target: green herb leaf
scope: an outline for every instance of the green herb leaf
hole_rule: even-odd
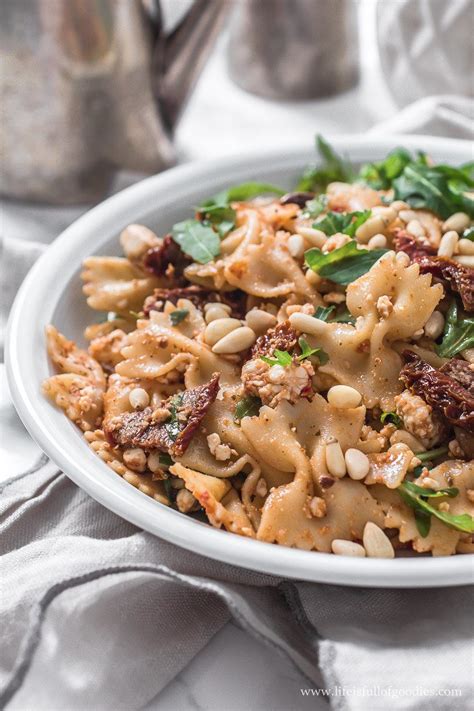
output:
[[[167,407],[170,411],[170,416],[166,422],[163,425],[166,430],[168,435],[173,442],[176,440],[180,432],[180,423],[178,420],[178,411],[181,406],[183,402],[183,393],[177,393],[171,400]]]
[[[240,400],[237,404],[235,408],[234,415],[234,421],[239,422],[245,417],[250,417],[258,415],[259,410],[262,405],[260,398],[253,396],[246,396]]]
[[[409,203],[413,208],[426,208],[438,214],[445,219],[455,212],[461,210],[467,212],[472,218],[474,214],[474,200],[465,194],[474,188],[474,182],[463,168],[457,168],[445,165],[429,166],[418,162],[407,165],[400,176],[393,181],[394,194],[395,200],[403,200]]]
[[[418,508],[414,510],[414,516],[417,529],[421,536],[425,538],[427,537],[430,531],[431,527],[431,515],[425,511]]]
[[[454,515],[447,512],[441,511],[426,501],[427,495],[424,489],[423,497],[414,491],[409,485],[417,489],[421,489],[410,482],[403,482],[397,489],[400,495],[407,505],[416,510],[422,511],[431,516],[435,516],[446,525],[456,530],[466,533],[474,533],[474,518],[468,514]]]
[[[380,420],[383,425],[387,422],[394,424],[397,428],[401,427],[403,423],[401,418],[393,411],[386,411],[381,414]]]
[[[432,465],[428,464],[423,464],[419,465],[414,468],[412,473],[415,478],[417,478],[422,474],[425,469],[430,469]]]
[[[431,461],[447,453],[449,448],[445,447],[440,447],[435,449],[424,452],[415,453],[415,456],[422,462]]]
[[[284,367],[292,363],[292,358],[291,354],[286,351],[282,351],[278,349],[275,349],[273,354],[276,358],[271,358],[264,356],[260,356],[261,359],[268,364],[273,365],[277,364]]]
[[[296,189],[302,191],[323,192],[328,184],[335,181],[352,182],[354,176],[354,172],[350,163],[335,152],[319,134],[316,140],[316,147],[321,158],[322,164],[318,166],[312,166],[306,169],[303,175],[299,180]]]
[[[171,500],[173,496],[175,490],[172,486],[171,479],[167,478],[163,480],[163,483],[165,491],[165,492],[169,500]]]
[[[203,225],[199,220],[193,219],[189,219],[182,222],[175,224],[172,229],[172,238],[181,247],[182,251],[198,263],[203,264],[210,262],[220,253],[220,242],[218,234],[209,226]]]
[[[173,465],[173,460],[169,454],[165,453],[160,453],[159,456],[159,462],[163,467],[168,468]]]
[[[355,317],[351,314],[347,308],[346,308],[338,314],[333,318],[332,317],[331,322],[338,323],[347,323],[353,325],[356,323]]]
[[[472,226],[463,231],[462,237],[463,239],[467,239],[471,241],[474,241],[474,226]]]
[[[177,309],[170,313],[170,319],[173,326],[175,326],[182,322],[189,314],[189,310],[187,309]]]
[[[394,179],[400,176],[406,166],[413,161],[411,154],[405,148],[397,148],[389,153],[385,159],[381,161],[364,164],[361,168],[359,174],[359,178],[368,185],[376,189],[389,189]]]
[[[304,338],[305,337],[299,337],[298,343],[302,351],[297,360],[301,361],[313,355],[317,357],[322,365],[328,362],[329,358],[328,354],[321,348],[312,348]]]
[[[130,310],[129,309],[129,314],[132,318],[139,319],[143,317],[140,314],[140,313]]]
[[[339,284],[348,285],[367,272],[388,250],[384,249],[374,250],[358,249],[355,241],[352,241],[326,254],[317,248],[312,248],[305,253],[305,258],[307,266],[322,276],[331,280]]]
[[[360,211],[346,213],[332,212],[327,213],[324,217],[313,224],[313,227],[322,231],[329,236],[338,233],[343,233],[348,235],[354,237],[356,231],[371,215],[371,211],[367,210],[362,212]]]
[[[458,315],[458,304],[454,298],[447,312],[443,337],[441,344],[436,346],[436,350],[439,356],[450,358],[462,350],[472,347],[474,344],[474,318],[460,318]]]
[[[428,488],[421,487],[414,483],[409,481],[405,481],[404,484],[406,489],[413,493],[426,498],[440,498],[446,496],[452,498],[456,497],[459,493],[459,489],[455,487],[449,487],[438,490],[435,490]]]
[[[327,322],[329,317],[334,310],[335,310],[335,305],[330,305],[332,306],[324,307],[318,306],[315,311],[313,315],[316,318],[325,322]]]
[[[326,208],[328,200],[327,196],[324,194],[320,194],[317,198],[307,201],[303,212],[302,213],[302,217],[307,218],[315,218],[319,216]]]

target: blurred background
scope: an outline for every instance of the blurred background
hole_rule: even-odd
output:
[[[437,121],[452,120],[457,110],[472,119],[472,104],[462,104],[473,96],[474,4],[471,0],[320,0],[42,0],[3,0],[0,6],[0,34],[2,53],[0,72],[1,100],[0,192],[7,200],[4,204],[5,232],[10,235],[19,219],[9,222],[10,200],[55,205],[89,205],[146,174],[157,172],[178,162],[213,158],[270,147],[307,143],[310,152],[314,133],[364,132],[376,126],[389,131],[394,115],[397,129],[408,131],[421,112],[436,109]],[[50,228],[39,225],[35,239],[50,241]],[[64,214],[64,225],[76,215],[70,211]],[[422,100],[414,111],[404,106]]]

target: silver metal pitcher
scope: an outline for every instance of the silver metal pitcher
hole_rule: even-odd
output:
[[[264,97],[280,100],[308,100],[330,95],[347,90],[355,84],[359,76],[358,48],[357,3],[353,0],[240,0],[236,5],[231,30],[229,49],[229,69],[232,79],[244,89]]]
[[[171,165],[175,159],[172,138],[173,129],[224,19],[229,4],[224,0],[197,0],[171,34],[165,35],[162,13],[157,0],[0,0],[0,44],[2,51],[0,66],[0,193],[10,197],[60,204],[97,201],[106,193],[115,171],[122,169],[144,172],[155,172]]]

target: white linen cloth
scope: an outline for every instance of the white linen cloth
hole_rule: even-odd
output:
[[[4,638],[0,650],[0,707],[20,711],[131,710],[144,708],[231,617],[247,631],[284,653],[306,677],[308,688],[329,690],[331,707],[340,711],[391,709],[448,711],[470,709],[473,670],[471,594],[468,588],[420,590],[376,590],[294,582],[239,569],[185,551],[135,528],[93,501],[42,455],[32,468],[2,485],[0,500],[0,585],[0,624]],[[392,119],[389,129],[469,137],[474,102],[443,97],[423,101],[402,111],[399,125]],[[4,238],[0,277],[2,326],[17,287],[43,245],[11,238]],[[40,233],[41,242],[48,242],[78,211],[9,206],[5,208],[7,232],[11,235],[19,215]]]

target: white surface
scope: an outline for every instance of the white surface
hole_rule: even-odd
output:
[[[118,477],[89,448],[77,429],[41,395],[41,382],[51,371],[44,347],[44,326],[51,322],[73,339],[79,341],[91,315],[82,297],[78,270],[84,258],[93,253],[109,254],[118,251],[117,236],[121,229],[131,222],[144,222],[162,234],[176,221],[186,216],[187,208],[227,185],[250,179],[263,180],[288,187],[311,157],[311,153],[305,150],[257,154],[245,159],[227,159],[206,164],[182,166],[164,174],[150,178],[112,197],[83,216],[64,233],[35,265],[22,286],[12,312],[6,351],[9,382],[15,404],[26,427],[45,452],[78,484],[101,503],[133,523],[174,543],[216,559],[251,569],[304,580],[354,585],[371,585],[381,587],[420,587],[469,583],[472,577],[472,562],[469,556],[390,560],[346,558],[291,549],[245,539],[197,522],[150,499]],[[399,143],[399,138],[330,138],[336,150],[346,153],[354,162],[378,159]],[[466,152],[465,142],[448,139],[432,139],[404,136],[403,141],[408,148],[426,150],[436,161],[460,163]],[[161,507],[160,516],[156,516],[157,506]]]

